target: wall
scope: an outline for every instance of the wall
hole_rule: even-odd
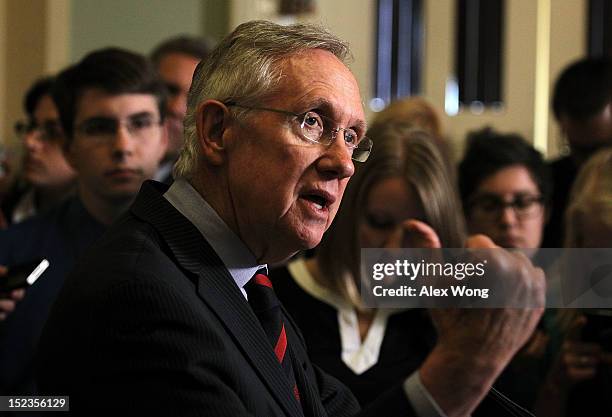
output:
[[[506,0],[503,83],[505,105],[502,111],[487,110],[482,114],[475,114],[464,108],[457,116],[444,115],[443,119],[456,156],[461,156],[465,133],[489,124],[502,131],[519,132],[543,151],[554,157],[559,151],[557,144],[559,133],[549,111],[549,95],[555,78],[564,66],[585,53],[585,14],[586,0]],[[233,0],[230,9],[230,28],[249,19],[268,19],[283,23],[298,21],[321,22],[350,43],[355,57],[352,69],[360,85],[368,116],[372,116],[368,103],[373,95],[375,56],[376,0],[317,0],[317,14],[288,19],[275,15],[276,5],[275,0]],[[423,77],[423,95],[443,112],[446,81],[454,73],[455,0],[424,0],[426,38]]]
[[[2,0],[2,6],[4,22],[1,26],[3,43],[3,63],[2,67],[3,79],[0,113],[2,132],[2,136],[8,144],[13,145],[15,140],[12,130],[13,123],[22,116],[22,97],[23,93],[34,79],[45,73],[47,67],[44,54],[46,33],[48,28],[46,18],[47,1],[43,0],[33,0],[26,2],[15,0]]]
[[[320,22],[351,43],[355,59],[352,67],[361,88],[367,113],[371,117],[368,104],[373,92],[375,48],[375,14],[376,0],[317,0],[317,14],[292,18],[276,16],[276,0],[183,0],[170,2],[165,0],[0,0],[0,87],[3,93],[0,99],[0,136],[6,139],[12,139],[12,123],[22,116],[21,103],[23,93],[33,80],[43,74],[55,72],[91,49],[114,44],[146,53],[161,39],[180,33],[205,34],[219,38],[242,21],[263,18],[281,22],[304,21]],[[503,131],[518,131],[551,155],[558,154],[560,134],[550,114],[548,102],[553,82],[562,68],[585,53],[585,20],[586,0],[506,0],[507,16],[505,43],[504,89],[506,96],[504,112],[486,112],[480,116],[465,111],[456,116],[444,116],[444,121],[457,155],[461,152],[464,135],[470,130],[490,123]],[[453,74],[454,22],[454,0],[424,0],[426,37],[423,82],[424,95],[439,109],[444,109],[445,81]]]
[[[204,9],[201,0],[182,0],[178,1],[156,0],[77,0],[72,2],[71,32],[70,37],[72,45],[71,52],[71,58],[74,62],[91,50],[113,45],[130,49],[147,55],[154,46],[164,39],[182,33],[201,35],[203,31]]]
[[[565,66],[574,61],[585,56],[587,52],[587,41],[585,21],[587,17],[588,0],[551,0],[553,4],[551,11],[551,38],[549,80],[549,90],[552,97],[554,83]],[[548,151],[550,155],[557,155],[562,150],[562,135],[550,110],[548,121]]]

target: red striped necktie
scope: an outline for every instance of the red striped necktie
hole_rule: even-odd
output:
[[[248,301],[259,320],[274,350],[274,352],[286,375],[289,383],[292,388],[295,398],[300,402],[300,395],[297,386],[293,370],[290,356],[287,350],[288,342],[280,303],[273,289],[270,279],[264,274],[258,272],[244,287],[248,297]]]

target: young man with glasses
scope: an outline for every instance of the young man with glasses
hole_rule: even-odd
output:
[[[132,414],[224,416],[351,416],[356,415],[415,416],[440,415],[440,408],[450,416],[468,415],[485,395],[498,373],[524,341],[523,334],[534,326],[542,310],[497,309],[490,312],[439,312],[435,318],[441,341],[420,369],[362,411],[347,388],[311,363],[298,329],[277,301],[265,272],[269,263],[278,262],[318,244],[334,218],[355,163],[365,160],[371,151],[358,84],[346,64],[350,53],[345,43],[319,27],[308,25],[280,26],[269,22],[257,21],[242,24],[222,42],[196,70],[189,97],[185,129],[185,145],[175,168],[175,181],[171,186],[147,181],[126,217],[110,229],[89,256],[83,258],[64,286],[41,338],[38,379],[45,393],[69,395],[71,411],[91,415],[107,415],[118,409]],[[517,284],[515,296],[543,297],[543,275],[514,254],[503,254],[500,273],[512,273]]]
[[[15,305],[13,312],[1,311],[3,320],[0,338],[0,391],[4,394],[26,395],[36,393],[33,363],[37,342],[51,306],[74,263],[105,230],[107,226],[119,217],[131,204],[143,181],[153,176],[166,149],[167,139],[163,123],[165,90],[151,64],[142,56],[121,49],[106,49],[91,53],[78,63],[59,74],[53,88],[53,98],[59,110],[59,116],[66,139],[65,149],[66,158],[77,173],[77,195],[55,209],[0,232],[0,264],[10,267],[44,258],[50,262],[50,267],[33,286],[26,289],[24,298]]]
[[[65,139],[59,121],[58,111],[51,97],[51,90],[54,80],[50,78],[44,78],[35,82],[26,93],[24,104],[27,120],[16,122],[15,127],[15,132],[23,144],[24,148],[23,166],[16,183],[2,202],[2,210],[9,224],[21,222],[27,218],[45,211],[62,201],[74,191],[75,172],[66,159],[63,150]]]

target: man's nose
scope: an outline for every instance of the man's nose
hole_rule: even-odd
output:
[[[111,148],[112,154],[114,158],[122,158],[127,155],[129,155],[133,152],[135,139],[133,137],[127,126],[122,124],[118,126],[117,130],[111,142]]]
[[[341,134],[326,148],[323,157],[319,158],[318,167],[319,171],[334,178],[343,179],[352,176],[354,172],[354,164],[352,158],[352,152],[346,145]]]

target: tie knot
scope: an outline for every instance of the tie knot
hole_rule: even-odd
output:
[[[248,300],[253,309],[257,313],[267,310],[271,310],[278,309],[280,306],[279,302],[274,292],[272,284],[268,276],[258,272],[254,276],[244,287],[247,294]]]
[[[253,278],[248,283],[252,282],[257,285],[264,286],[272,289],[273,287],[269,277],[262,273],[256,273]]]

